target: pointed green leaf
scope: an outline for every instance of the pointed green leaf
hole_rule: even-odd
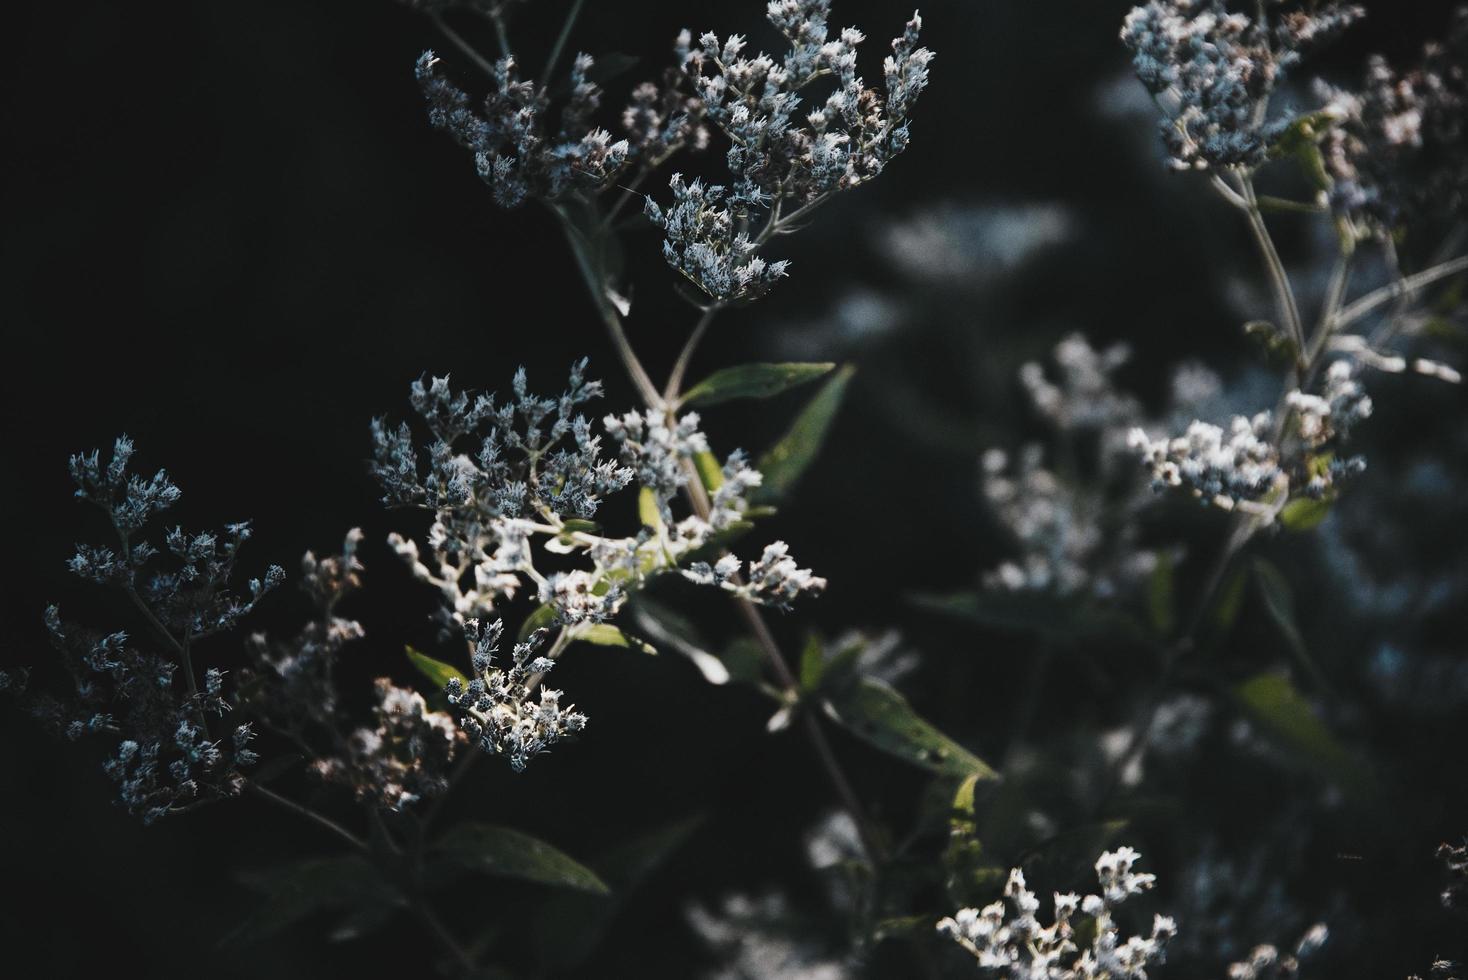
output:
[[[1286,677],[1271,672],[1252,677],[1233,691],[1241,706],[1266,734],[1314,769],[1348,790],[1359,791],[1370,785],[1370,771],[1341,746]]]
[[[694,455],[693,460],[701,481],[707,491],[712,494],[716,492],[723,485],[723,477],[722,468],[716,456],[710,450],[702,450]]]
[[[807,640],[802,652],[800,662],[800,685],[803,691],[808,693],[816,690],[820,685],[825,666],[823,647],[818,637],[812,634]]]
[[[1256,585],[1268,615],[1286,641],[1291,654],[1299,665],[1310,677],[1316,688],[1323,690],[1328,688],[1328,683],[1310,655],[1296,620],[1292,591],[1286,579],[1276,566],[1262,558],[1256,558],[1252,565]]]
[[[630,614],[639,629],[665,648],[671,648],[689,659],[709,683],[723,685],[731,679],[729,671],[720,659],[706,649],[706,645],[691,622],[681,614],[658,604],[640,592],[631,603]]]
[[[753,502],[763,504],[775,503],[791,491],[818,454],[835,418],[855,369],[849,366],[842,368],[826,382],[797,417],[786,435],[761,458],[758,467],[763,476],[763,483],[752,495]]]
[[[430,681],[434,684],[434,691],[443,691],[450,679],[457,679],[465,685],[468,681],[464,674],[452,666],[428,656],[410,646],[405,646],[405,652],[411,664]]]
[[[563,970],[581,963],[589,957],[611,929],[627,898],[677,852],[702,823],[702,816],[694,816],[656,829],[612,849],[590,863],[613,888],[611,894],[598,895],[573,892],[558,893],[543,905],[535,917],[534,938],[538,957],[544,967]]]
[[[609,623],[583,625],[577,627],[574,636],[575,640],[601,646],[612,646],[633,649],[649,654],[656,654],[656,649],[642,640],[628,636],[618,627]]]
[[[825,375],[836,366],[832,363],[756,363],[731,367],[720,370],[689,389],[682,398],[681,404],[687,406],[709,406],[740,398],[768,398]]]
[[[1176,625],[1175,598],[1175,579],[1173,557],[1168,551],[1162,551],[1157,554],[1157,564],[1152,573],[1149,588],[1149,616],[1153,628],[1160,637],[1165,637],[1171,634]]]
[[[1287,503],[1280,512],[1278,519],[1283,527],[1291,531],[1303,531],[1313,529],[1323,522],[1330,512],[1331,502],[1325,499],[1295,498]]]
[[[988,628],[1044,636],[1059,640],[1070,640],[1116,636],[1145,640],[1147,635],[1140,622],[1114,606],[1072,600],[1066,601],[1050,596],[1013,592],[962,592],[948,595],[918,593],[908,596],[908,601],[920,609],[968,621]]]
[[[537,629],[553,627],[555,623],[556,613],[553,606],[546,604],[537,607],[523,620],[518,635],[518,641],[523,642]]]
[[[937,773],[965,777],[973,775],[983,779],[996,778],[997,774],[985,763],[939,731],[915,712],[904,697],[885,683],[870,677],[862,677],[829,694],[824,702],[827,713],[849,731],[883,751]]]
[[[371,913],[405,907],[406,902],[366,859],[356,855],[317,858],[239,874],[240,880],[249,888],[266,898],[259,911],[223,941],[224,945],[256,941],[268,937],[321,912],[348,909]]]
[[[473,822],[458,824],[431,847],[435,861],[494,876],[518,879],[604,895],[609,889],[595,873],[546,842],[514,829]]]
[[[640,520],[644,526],[657,530],[663,528],[663,520],[658,498],[656,492],[650,487],[645,486],[640,489],[638,503]]]

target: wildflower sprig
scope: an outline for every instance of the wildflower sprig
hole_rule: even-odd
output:
[[[1100,894],[1054,893],[1054,922],[1043,927],[1036,916],[1042,906],[1039,897],[1029,890],[1022,870],[1011,869],[1001,900],[979,909],[965,908],[937,923],[937,930],[968,951],[985,971],[1019,980],[1118,980],[1124,978],[1146,979],[1146,966],[1162,961],[1167,944],[1178,932],[1173,918],[1155,914],[1149,935],[1134,935],[1123,941],[1113,911],[1128,899],[1153,887],[1156,876],[1132,870],[1140,856],[1129,846],[1101,854],[1095,865]],[[1089,942],[1083,949],[1077,940],[1089,935]]]
[[[1269,98],[1284,71],[1296,67],[1305,48],[1331,37],[1365,15],[1360,6],[1326,3],[1297,9],[1294,5],[1261,4],[1252,12],[1231,12],[1224,0],[1154,0],[1128,14],[1121,37],[1133,51],[1136,74],[1164,107],[1163,133],[1175,167],[1210,170],[1212,188],[1246,216],[1273,290],[1282,327],[1255,322],[1291,363],[1277,408],[1222,424],[1197,419],[1179,436],[1156,435],[1138,427],[1130,437],[1159,488],[1182,487],[1206,503],[1242,510],[1270,524],[1292,499],[1330,497],[1341,479],[1364,469],[1365,459],[1343,453],[1352,424],[1370,415],[1372,405],[1358,378],[1368,369],[1415,372],[1446,381],[1458,381],[1458,371],[1427,358],[1408,358],[1383,346],[1398,333],[1407,311],[1402,301],[1370,338],[1347,330],[1388,302],[1468,269],[1468,257],[1451,260],[1347,302],[1357,243],[1405,214],[1387,187],[1410,184],[1411,150],[1430,132],[1436,159],[1450,161],[1462,153],[1462,70],[1434,47],[1426,67],[1399,79],[1378,59],[1365,95],[1321,87],[1331,104],[1322,112],[1268,123]],[[1315,326],[1309,331],[1293,286],[1264,218],[1264,201],[1254,188],[1254,173],[1274,156],[1298,156],[1320,188],[1320,200],[1294,210],[1333,212],[1340,249]],[[1370,153],[1368,141],[1395,140],[1405,151]],[[1353,160],[1359,156],[1378,169],[1368,177]],[[1386,256],[1395,268],[1398,255],[1386,239]],[[1444,172],[1445,186],[1461,180]]]
[[[1264,161],[1269,150],[1289,126],[1292,118],[1269,119],[1269,100],[1287,71],[1298,65],[1303,51],[1337,34],[1365,15],[1364,8],[1350,3],[1286,4],[1278,0],[1257,4],[1257,16],[1231,11],[1225,0],[1153,0],[1127,15],[1120,37],[1133,53],[1133,69],[1164,111],[1160,131],[1169,154],[1169,165],[1179,170],[1256,166]]]
[[[80,545],[67,566],[79,577],[120,590],[131,600],[142,619],[143,630],[99,633],[63,622],[57,605],[47,608],[45,618],[49,638],[75,683],[75,696],[67,701],[36,693],[29,703],[34,716],[72,740],[95,734],[111,739],[115,746],[103,770],[118,786],[120,804],[147,823],[219,799],[238,795],[246,783],[243,771],[256,763],[250,723],[233,725],[225,737],[214,739],[210,720],[230,714],[222,670],[211,666],[198,684],[193,661],[195,642],[235,626],[285,575],[278,566],[270,566],[263,578],[249,580],[244,597],[233,592],[235,558],[250,532],[248,523],[229,524],[223,533],[188,533],[177,527],[164,533],[162,551],[144,537],[154,520],[180,500],[181,492],[161,469],[148,479],[127,471],[135,448],[126,436],[118,438],[105,465],[99,451],[74,455],[69,463],[77,495],[106,513],[116,537],[115,546]]]
[[[790,46],[779,60],[763,53],[745,56],[746,39],[736,33],[721,42],[711,31],[702,35],[696,48],[686,30],[678,42],[684,66],[703,102],[705,116],[728,138],[729,185],[706,185],[674,175],[670,183],[674,203],[665,210],[649,195],[644,213],[665,233],[664,254],[668,262],[716,304],[755,299],[786,274],[788,262],[766,262],[757,252],[776,235],[791,228],[837,192],[858,186],[877,176],[909,143],[909,110],[927,84],[932,52],[917,44],[922,19],[915,13],[884,63],[885,95],[866,85],[857,73],[857,48],[865,36],[853,27],[831,36],[829,0],[780,0],[768,4],[767,17]],[[801,108],[816,101],[806,89],[822,79],[832,79],[835,88],[799,121]]]
[[[600,383],[584,380],[584,360],[572,367],[569,387],[557,400],[530,395],[523,370],[515,376],[512,400],[496,406],[493,396],[453,393],[446,377],[413,384],[411,401],[434,438],[420,454],[406,422],[395,429],[374,421],[374,468],[390,505],[423,506],[435,516],[424,547],[395,533],[390,542],[419,578],[443,592],[448,615],[459,623],[489,616],[527,586],[559,626],[578,628],[614,620],[629,594],[661,574],[680,571],[692,580],[716,585],[759,602],[784,607],[800,592],[819,593],[824,581],[794,567],[778,546],[750,566],[748,583],[735,580],[739,560],[724,556],[711,571],[694,557],[746,527],[747,493],[761,481],[737,451],[724,463],[714,511],[675,519],[673,503],[691,479],[699,479],[693,460],[711,451],[694,412],[672,418],[636,411],[604,417],[601,428],[617,445],[618,459],[602,458],[602,438],[575,408],[600,393]],[[631,536],[607,536],[595,522],[604,498],[635,486],[641,495],[642,526]],[[559,562],[578,557],[586,567],[551,571],[550,556]]]
[[[572,706],[561,707],[562,692],[539,685],[538,697],[533,693],[541,678],[556,665],[554,657],[563,647],[570,634],[563,630],[548,655],[539,655],[549,630],[536,629],[526,639],[515,644],[506,664],[495,664],[504,626],[499,619],[483,627],[477,619],[465,623],[464,635],[472,650],[473,676],[467,683],[452,677],[446,687],[447,700],[459,711],[461,725],[484,752],[506,757],[514,771],[523,771],[532,757],[546,751],[565,738],[584,729],[588,718]]]

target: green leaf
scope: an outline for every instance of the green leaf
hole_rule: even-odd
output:
[[[1269,148],[1270,157],[1291,156],[1295,158],[1306,178],[1319,190],[1327,190],[1331,187],[1332,181],[1324,165],[1324,158],[1318,143],[1335,123],[1330,114],[1324,111],[1300,115],[1281,131]]]
[[[855,369],[848,365],[842,368],[825,383],[797,417],[785,436],[761,457],[758,467],[763,476],[763,483],[750,497],[757,504],[775,504],[790,492],[816,457],[833,423]]]
[[[701,481],[707,491],[712,494],[716,492],[723,485],[723,478],[722,467],[713,453],[708,450],[702,450],[694,455],[693,460]]]
[[[473,822],[458,824],[433,845],[432,852],[437,862],[494,876],[513,878],[597,894],[607,894],[608,888],[598,875],[546,842],[514,829]]]
[[[577,627],[573,639],[601,646],[612,646],[633,649],[649,654],[657,654],[656,649],[644,641],[628,636],[618,627],[609,623],[583,625]]]
[[[1359,791],[1367,788],[1373,781],[1368,769],[1341,746],[1286,677],[1266,672],[1237,685],[1234,694],[1241,706],[1266,734],[1311,767],[1348,790]]]
[[[544,967],[562,971],[581,963],[590,956],[613,926],[628,897],[675,854],[702,823],[702,816],[696,816],[661,827],[615,847],[590,863],[615,890],[606,895],[566,892],[557,894],[542,906],[535,916],[534,938],[539,960]]]
[[[411,664],[430,681],[434,684],[435,691],[443,691],[450,680],[457,678],[463,685],[468,683],[466,676],[452,666],[428,656],[410,646],[405,646],[405,652]]]
[[[638,593],[630,603],[629,612],[638,629],[665,648],[670,648],[689,659],[709,683],[720,685],[730,682],[730,672],[721,660],[707,649],[707,645],[692,623],[685,616],[650,599],[643,593]]]
[[[825,375],[836,366],[832,363],[756,363],[730,367],[717,371],[687,391],[680,402],[686,406],[709,406],[740,398],[768,398]]]
[[[564,530],[568,532],[581,532],[595,534],[600,532],[600,526],[596,522],[588,520],[576,518],[568,518],[563,521]]]
[[[824,648],[819,638],[812,633],[808,638],[801,655],[800,664],[800,687],[807,693],[817,690],[820,685],[825,666]]]
[[[1329,686],[1323,674],[1310,655],[1296,620],[1292,591],[1286,579],[1276,566],[1262,558],[1257,558],[1251,563],[1255,582],[1267,613],[1285,639],[1291,654],[1299,665],[1309,676],[1317,689],[1328,690]]]
[[[1280,524],[1289,531],[1304,531],[1312,529],[1321,524],[1330,513],[1331,501],[1324,499],[1314,499],[1306,497],[1292,499],[1283,507],[1278,517]]]
[[[518,635],[519,642],[524,642],[536,629],[549,628],[555,624],[556,611],[553,606],[547,604],[536,607],[522,622]]]
[[[245,885],[266,898],[260,910],[225,939],[221,945],[253,942],[273,935],[295,924],[325,911],[349,909],[367,913],[406,907],[406,902],[366,859],[356,855],[316,858],[261,870],[243,872],[238,876]]]
[[[1213,605],[1210,618],[1220,640],[1228,635],[1237,621],[1245,597],[1248,577],[1245,568],[1239,568],[1233,572],[1219,591],[1218,596]]]
[[[1146,640],[1146,634],[1139,622],[1117,608],[1059,599],[1053,596],[1002,592],[964,592],[947,595],[918,593],[908,596],[908,601],[920,609],[968,621],[989,628],[1065,640],[1118,637]]]
[[[1160,637],[1170,636],[1176,626],[1175,571],[1172,555],[1166,551],[1160,551],[1157,556],[1157,564],[1153,571],[1149,585],[1148,600],[1148,611],[1152,627]]]
[[[903,696],[885,683],[870,677],[860,677],[827,695],[824,706],[831,717],[854,734],[885,752],[937,773],[965,777],[972,775],[982,779],[996,778],[997,774],[985,763],[939,731],[915,712]]]
[[[640,520],[644,526],[658,531],[664,526],[662,513],[656,492],[650,487],[644,486],[639,493],[638,503]]]

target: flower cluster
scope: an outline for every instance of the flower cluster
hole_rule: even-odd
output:
[[[493,65],[493,89],[476,108],[467,93],[446,78],[436,55],[430,50],[419,58],[415,72],[428,104],[430,123],[448,134],[474,155],[476,169],[501,207],[514,208],[531,199],[557,200],[575,191],[596,192],[606,187],[634,159],[653,167],[685,145],[700,146],[706,142],[698,101],[678,92],[676,86],[640,85],[621,118],[627,137],[615,140],[610,132],[591,123],[603,100],[602,89],[591,80],[594,58],[583,53],[575,56],[569,78],[570,95],[560,109],[557,126],[550,126],[551,97],[547,87],[519,77],[517,62],[507,55]]]
[[[554,659],[537,655],[545,640],[547,630],[536,630],[525,641],[515,644],[508,665],[496,665],[494,661],[504,629],[499,619],[482,628],[478,620],[467,621],[463,633],[471,647],[474,676],[466,683],[453,677],[445,687],[448,702],[458,710],[460,725],[485,752],[506,757],[514,771],[524,771],[530,759],[584,728],[588,718],[571,706],[561,707],[561,692],[538,685],[543,675],[555,666]]]
[[[1252,417],[1234,416],[1226,433],[1222,427],[1201,421],[1191,423],[1183,436],[1154,439],[1141,427],[1131,430],[1131,443],[1151,470],[1154,488],[1185,487],[1204,502],[1232,509],[1242,501],[1257,502],[1281,488],[1281,480],[1287,480],[1281,467],[1279,451],[1273,439],[1271,413],[1262,412]]]
[[[300,586],[312,602],[315,614],[293,638],[281,642],[258,632],[248,639],[253,662],[245,672],[240,687],[246,705],[267,726],[300,742],[314,732],[326,734],[335,741],[338,730],[338,699],[334,676],[335,663],[345,645],[364,636],[360,622],[338,615],[338,604],[361,587],[363,567],[356,554],[363,535],[356,527],[347,533],[341,554],[319,557],[309,551],[302,557]]]
[[[1018,980],[1116,980],[1120,978],[1146,979],[1146,966],[1162,960],[1167,943],[1176,933],[1176,924],[1170,917],[1155,915],[1150,936],[1135,935],[1122,942],[1112,911],[1128,898],[1153,887],[1155,876],[1132,871],[1139,855],[1129,847],[1102,854],[1095,864],[1101,894],[1054,893],[1054,923],[1043,927],[1036,917],[1041,901],[1028,888],[1022,871],[1012,869],[1004,890],[1004,899],[980,909],[966,908],[936,924],[938,929],[973,955],[981,968]],[[1090,933],[1090,944],[1082,950],[1075,939]],[[1085,924],[1075,922],[1080,916],[1092,921]]]
[[[721,205],[727,192],[723,186],[706,187],[699,179],[685,184],[680,173],[669,180],[674,202],[664,211],[650,196],[646,199],[644,213],[653,224],[664,231],[663,253],[668,264],[715,301],[723,303],[755,299],[762,295],[779,279],[787,275],[788,261],[767,262],[757,254],[759,246],[745,230],[736,230],[736,225],[748,224]]]
[[[1133,54],[1133,67],[1139,79],[1153,95],[1165,115],[1160,128],[1171,166],[1179,170],[1256,165],[1264,160],[1270,145],[1291,120],[1269,120],[1267,102],[1284,74],[1298,62],[1302,50],[1330,38],[1364,16],[1364,7],[1328,2],[1266,12],[1268,7],[1283,7],[1281,0],[1258,4],[1259,18],[1229,10],[1226,0],[1152,0],[1128,13],[1120,37]]]
[[[246,780],[241,771],[256,763],[250,724],[233,726],[226,738],[212,740],[209,719],[228,714],[223,671],[210,667],[197,687],[190,658],[195,641],[234,626],[284,575],[279,566],[247,584],[248,597],[237,597],[231,590],[236,552],[249,535],[249,524],[230,524],[224,533],[187,534],[178,527],[164,534],[165,548],[172,561],[141,536],[151,519],[175,504],[182,494],[162,470],[147,479],[126,472],[134,447],[125,436],[118,439],[105,467],[98,452],[73,456],[70,465],[78,496],[98,506],[109,518],[117,538],[116,547],[80,545],[68,567],[82,578],[120,588],[133,601],[164,654],[142,647],[127,630],[99,633],[63,623],[56,605],[46,609],[49,638],[75,683],[75,697],[67,702],[40,694],[31,699],[30,710],[42,723],[72,739],[98,733],[115,740],[115,747],[103,770],[118,786],[121,805],[146,822],[214,800],[238,795]],[[25,675],[17,675],[10,685],[20,687]]]
[[[702,34],[696,48],[686,30],[678,42],[685,72],[691,77],[707,116],[728,138],[729,187],[672,179],[674,204],[666,213],[649,199],[647,215],[666,232],[665,255],[670,264],[717,302],[754,298],[784,273],[785,263],[765,263],[754,253],[780,229],[836,192],[855,187],[877,176],[909,142],[909,114],[926,84],[933,53],[917,44],[922,20],[915,14],[883,63],[885,93],[867,86],[857,72],[857,48],[865,36],[853,27],[833,36],[828,24],[830,0],[777,0],[768,4],[767,17],[785,39],[789,49],[779,60],[764,53],[745,56],[746,39],[735,34],[722,41],[712,33]],[[834,81],[833,91],[799,118],[810,99],[806,88],[826,77]],[[750,223],[764,213],[758,232],[750,232]]]
[[[728,555],[718,561],[718,577],[690,565],[727,538],[748,508],[744,495],[760,481],[741,453],[731,453],[716,480],[706,476],[713,499],[707,519],[695,513],[675,522],[672,501],[697,475],[694,462],[710,453],[696,413],[676,418],[653,412],[606,416],[602,427],[617,443],[619,459],[602,459],[601,437],[575,408],[600,393],[600,384],[584,380],[585,361],[573,367],[569,387],[558,399],[530,395],[523,370],[515,376],[512,399],[498,406],[492,396],[453,393],[445,377],[412,386],[412,403],[434,436],[421,461],[408,425],[391,430],[380,419],[372,424],[376,446],[373,467],[389,504],[427,507],[435,517],[426,539],[429,556],[415,542],[394,534],[390,541],[418,577],[443,592],[449,616],[457,623],[493,615],[497,603],[514,597],[527,581],[559,625],[574,627],[606,621],[616,616],[628,594],[656,575],[677,570],[758,601],[783,607],[800,591],[818,591],[823,581],[793,567],[782,551],[750,564],[747,584],[736,575],[741,563]],[[636,484],[643,494],[642,527],[631,537],[606,536],[593,521],[603,497]],[[549,573],[537,566],[536,539],[559,561],[578,554],[590,567]]]
[[[358,801],[395,811],[420,800],[441,794],[447,786],[447,771],[464,739],[449,714],[429,710],[422,695],[394,685],[388,677],[375,680],[375,727],[359,727],[348,737],[338,754],[315,760],[311,770],[324,781],[350,788]]]
[[[1367,464],[1361,456],[1343,456],[1338,452],[1355,424],[1371,415],[1372,403],[1357,378],[1359,364],[1351,359],[1338,359],[1327,367],[1319,395],[1296,389],[1285,394],[1289,430],[1277,428],[1269,411],[1251,417],[1234,416],[1227,432],[1212,423],[1194,420],[1180,437],[1152,438],[1143,427],[1133,429],[1128,440],[1152,472],[1154,489],[1185,488],[1201,500],[1230,510],[1244,503],[1251,507],[1269,499],[1282,504],[1292,491],[1317,500],[1331,492],[1341,479],[1361,473]]]
[[[1450,882],[1440,896],[1444,908],[1468,910],[1468,843],[1457,845],[1444,843],[1439,847],[1437,855],[1450,877]]]
[[[1127,431],[1143,422],[1143,409],[1138,400],[1118,388],[1113,375],[1130,357],[1124,344],[1096,350],[1078,333],[1063,338],[1054,349],[1055,375],[1052,379],[1039,361],[1023,364],[1018,375],[1033,408],[1053,433],[1058,448],[1051,454],[1067,463],[1064,471],[1046,465],[1047,448],[1037,442],[1026,444],[1014,455],[998,447],[986,451],[981,460],[981,488],[986,501],[1017,547],[1017,555],[984,574],[987,588],[1011,591],[1048,591],[1063,596],[1087,593],[1098,598],[1113,598],[1127,592],[1156,568],[1158,553],[1139,546],[1136,513],[1148,499],[1138,486],[1127,443]],[[1192,402],[1198,383],[1175,392],[1175,402]],[[1189,379],[1196,368],[1179,372],[1178,379]]]
[[[1227,974],[1228,980],[1292,980],[1298,976],[1300,968],[1299,961],[1308,956],[1325,944],[1329,934],[1325,924],[1315,924],[1299,940],[1292,954],[1282,954],[1275,946],[1267,944],[1256,946],[1246,959],[1229,965]]]
[[[1427,44],[1421,64],[1401,72],[1378,55],[1370,59],[1362,88],[1354,92],[1317,81],[1317,89],[1332,125],[1323,135],[1321,149],[1326,171],[1332,182],[1328,196],[1333,208],[1384,230],[1394,228],[1410,216],[1460,213],[1468,199],[1468,125],[1468,67],[1468,6],[1457,9],[1447,41]]]

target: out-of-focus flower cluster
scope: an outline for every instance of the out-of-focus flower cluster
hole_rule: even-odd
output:
[[[360,622],[337,615],[338,604],[361,587],[362,566],[356,555],[363,534],[356,527],[347,533],[341,554],[319,558],[309,550],[302,558],[300,585],[311,601],[315,614],[295,636],[285,642],[257,632],[248,639],[253,663],[245,671],[240,687],[247,706],[268,726],[299,741],[309,736],[314,728],[335,733],[338,698],[334,677],[335,662],[345,645],[365,635]]]
[[[620,139],[592,122],[604,99],[602,89],[592,80],[593,58],[583,53],[575,56],[569,78],[570,93],[552,127],[550,90],[543,84],[520,78],[514,57],[506,55],[493,64],[492,91],[476,106],[470,96],[446,77],[435,54],[428,50],[419,59],[415,71],[429,107],[430,122],[474,154],[476,169],[501,207],[514,208],[531,199],[554,201],[578,190],[593,193],[604,189],[631,163],[655,166],[685,145],[700,146],[706,142],[699,102],[677,91],[675,76],[671,85],[640,84],[621,117],[626,136]]]
[[[360,622],[339,615],[338,605],[361,588],[363,567],[356,555],[363,533],[355,528],[347,533],[340,554],[320,557],[308,551],[302,560],[301,588],[312,601],[314,615],[295,636],[283,640],[256,633],[250,640],[253,662],[240,685],[246,704],[265,727],[291,740],[312,758],[308,771],[325,782],[348,789],[357,801],[394,812],[444,790],[448,767],[465,740],[448,714],[429,710],[422,696],[385,678],[376,679],[372,726],[354,725],[340,703],[334,674],[337,661],[345,646],[365,635]]]
[[[1461,214],[1468,197],[1468,36],[1468,7],[1459,7],[1446,40],[1427,44],[1420,64],[1406,70],[1395,69],[1380,55],[1370,58],[1361,90],[1351,91],[1317,81],[1317,91],[1331,124],[1322,138],[1322,158],[1332,183],[1328,196],[1333,209],[1383,229],[1393,229],[1408,217]]]
[[[708,520],[693,514],[675,521],[672,501],[696,474],[694,460],[710,451],[694,412],[675,418],[653,412],[606,416],[602,426],[618,445],[619,459],[602,458],[601,437],[575,408],[601,393],[600,383],[584,380],[584,361],[573,367],[568,389],[557,399],[530,395],[523,370],[515,376],[512,399],[498,405],[492,396],[453,393],[446,377],[413,384],[411,402],[434,438],[421,457],[406,422],[394,430],[380,420],[374,421],[374,469],[390,505],[425,507],[434,513],[425,548],[394,533],[390,542],[419,578],[441,590],[453,621],[492,617],[499,602],[513,598],[527,582],[542,604],[552,608],[556,625],[574,627],[604,622],[618,614],[628,594],[656,575],[675,571],[765,604],[783,608],[801,592],[819,592],[825,581],[797,568],[777,541],[740,577],[741,562],[726,554],[710,566],[700,555],[717,551],[747,511],[746,493],[761,481],[740,452],[731,453],[715,483]],[[607,537],[593,521],[604,496],[634,486],[640,488],[643,525],[632,537]],[[577,555],[588,567],[544,572],[533,544],[537,539],[559,563]]]
[[[263,578],[248,581],[245,597],[231,591],[236,554],[249,535],[248,523],[229,524],[224,533],[186,533],[180,527],[164,533],[165,555],[141,536],[152,519],[175,504],[182,494],[162,469],[148,479],[126,472],[135,447],[126,436],[119,438],[105,467],[98,451],[72,456],[70,466],[78,495],[107,513],[116,536],[116,547],[80,545],[68,566],[80,577],[124,591],[141,613],[148,645],[124,629],[102,634],[64,623],[55,605],[46,610],[46,624],[52,643],[75,683],[75,697],[64,701],[40,693],[30,697],[30,711],[47,726],[72,739],[98,733],[116,741],[114,750],[103,769],[118,786],[121,805],[147,822],[216,799],[238,795],[246,780],[241,771],[256,763],[250,724],[233,726],[225,738],[212,740],[208,719],[228,714],[223,671],[210,667],[195,690],[190,658],[196,641],[234,626],[285,574],[272,565]]]
[[[1055,378],[1050,378],[1041,362],[1027,362],[1018,373],[1032,407],[1052,432],[1053,446],[1029,442],[1014,457],[1000,448],[987,451],[981,461],[981,486],[988,505],[1012,537],[1018,554],[985,574],[985,584],[992,589],[1049,591],[1059,595],[1089,594],[1100,599],[1125,595],[1157,566],[1158,552],[1139,545],[1136,514],[1148,499],[1135,477],[1135,468],[1127,442],[1127,431],[1144,422],[1143,408],[1135,398],[1117,388],[1113,375],[1129,359],[1129,349],[1119,344],[1097,351],[1078,333],[1063,338],[1054,350]],[[1187,407],[1194,392],[1176,385],[1175,407]],[[1211,393],[1217,382],[1210,374],[1204,387]]]
[[[1281,953],[1275,945],[1265,944],[1256,946],[1244,960],[1231,964],[1227,972],[1228,980],[1292,980],[1300,975],[1300,961],[1319,949],[1326,941],[1329,934],[1325,924],[1315,924],[1301,937],[1292,953]]]
[[[357,800],[396,811],[423,798],[436,796],[446,790],[448,767],[465,739],[447,713],[428,710],[424,697],[413,690],[397,687],[388,677],[375,680],[374,727],[359,727],[347,737],[337,754],[315,760],[311,770],[324,781],[350,788]]]
[[[664,211],[649,197],[646,213],[665,233],[664,253],[669,263],[716,303],[756,298],[785,272],[785,262],[765,263],[756,251],[787,224],[839,191],[855,187],[877,176],[909,142],[909,116],[913,104],[927,84],[932,52],[917,43],[922,20],[915,14],[883,63],[884,93],[867,86],[857,71],[857,49],[865,35],[851,27],[833,36],[829,26],[830,0],[772,0],[766,15],[790,46],[782,58],[745,55],[746,39],[736,34],[722,41],[712,32],[701,35],[696,48],[688,31],[679,38],[679,53],[709,118],[728,138],[731,145],[726,158],[731,177],[728,187],[672,178],[673,205]],[[807,87],[829,77],[835,86],[823,101],[801,114],[812,101]]]
[[[1267,0],[1257,5],[1258,16],[1231,11],[1225,0],[1154,0],[1129,12],[1120,36],[1133,53],[1133,69],[1164,111],[1160,131],[1172,166],[1178,170],[1257,165],[1264,160],[1270,146],[1292,120],[1269,118],[1268,100],[1286,72],[1297,64],[1304,49],[1325,41],[1364,16],[1364,8],[1354,4],[1324,3],[1298,4]]]
[[[1146,979],[1146,966],[1162,961],[1167,943],[1177,932],[1176,924],[1169,916],[1155,915],[1150,935],[1134,935],[1123,941],[1112,913],[1117,906],[1155,885],[1155,876],[1133,871],[1139,855],[1128,846],[1101,855],[1095,866],[1101,894],[1054,893],[1052,925],[1042,926],[1036,916],[1042,906],[1039,898],[1028,889],[1022,870],[1011,869],[1002,899],[980,909],[966,908],[939,922],[936,928],[974,956],[981,968],[1017,980],[1116,980],[1120,978]],[[1090,942],[1084,949],[1075,940],[1088,935]]]
[[[562,692],[541,686],[536,697],[534,691],[541,677],[555,666],[553,658],[537,656],[548,631],[539,629],[514,647],[508,664],[501,666],[494,662],[504,628],[498,619],[483,628],[477,619],[465,623],[464,635],[471,648],[474,675],[466,684],[455,677],[447,683],[446,693],[449,703],[458,709],[460,724],[485,752],[506,757],[514,771],[523,771],[532,757],[546,751],[566,737],[584,729],[588,718],[571,706],[561,707]]]

